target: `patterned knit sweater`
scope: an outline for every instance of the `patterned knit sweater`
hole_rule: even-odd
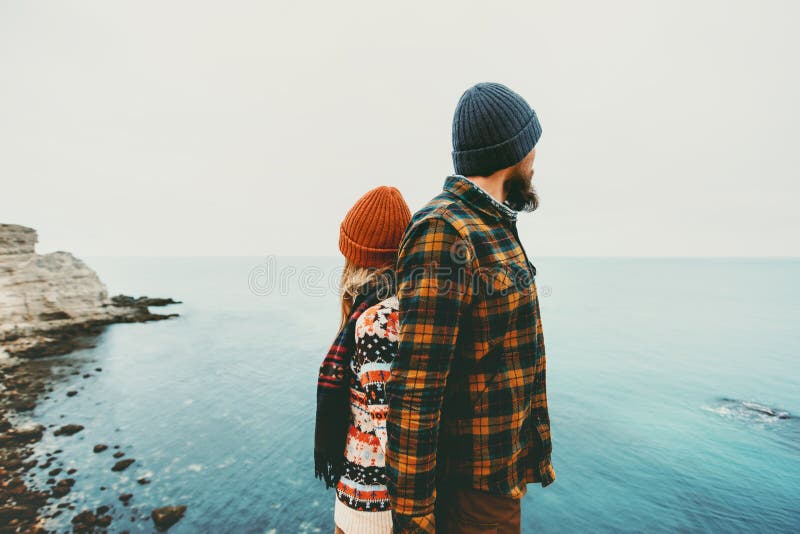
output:
[[[392,296],[365,310],[356,322],[354,354],[351,359],[350,397],[351,403],[351,419],[345,448],[345,470],[336,487],[337,498],[350,509],[367,512],[384,512],[390,519],[388,492],[385,484],[384,455],[387,440],[386,421],[388,407],[385,395],[385,383],[390,373],[390,365],[397,352],[398,332],[398,302],[396,296]]]

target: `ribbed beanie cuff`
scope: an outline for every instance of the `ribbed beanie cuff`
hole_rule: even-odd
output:
[[[498,144],[471,150],[453,151],[453,158],[455,173],[463,175],[486,176],[497,170],[512,166],[520,161],[534,148],[542,133],[541,127],[535,112],[525,127],[514,137]]]
[[[372,267],[376,268],[394,262],[398,251],[397,247],[389,248],[379,248],[362,245],[353,240],[348,234],[346,230],[342,224],[340,228],[339,249],[344,256],[356,265],[368,268]]]
[[[411,218],[410,210],[399,190],[389,186],[380,186],[369,191],[358,200],[348,212],[340,226],[339,249],[346,258],[354,264],[361,267],[381,267],[395,262],[398,249],[403,233]]]

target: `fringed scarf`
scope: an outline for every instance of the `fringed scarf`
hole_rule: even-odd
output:
[[[317,389],[317,398],[314,457],[315,461],[315,476],[325,481],[326,488],[335,487],[343,472],[347,432],[350,422],[350,364],[355,342],[355,324],[360,315],[370,307],[394,294],[395,288],[394,272],[390,271],[372,279],[361,287],[355,297],[348,320],[338,333],[320,367]]]

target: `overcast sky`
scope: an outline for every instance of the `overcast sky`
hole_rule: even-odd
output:
[[[383,184],[398,186],[414,211],[439,192],[452,167],[450,127],[455,105],[464,90],[479,81],[501,81],[524,96],[538,113],[544,131],[537,150],[535,182],[541,198],[540,210],[520,217],[520,233],[531,256],[800,256],[800,119],[798,66],[800,3],[791,1],[711,1],[389,2],[16,1],[0,0],[0,222],[25,224],[39,230],[40,251],[68,250],[78,255],[337,255],[338,225],[353,202],[368,189]]]

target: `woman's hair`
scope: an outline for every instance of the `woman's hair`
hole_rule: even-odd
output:
[[[366,283],[381,276],[386,276],[393,267],[391,263],[380,267],[362,267],[355,264],[348,260],[346,260],[344,269],[342,273],[340,285],[341,303],[341,319],[340,328],[344,326],[349,318],[355,297],[359,289]]]

